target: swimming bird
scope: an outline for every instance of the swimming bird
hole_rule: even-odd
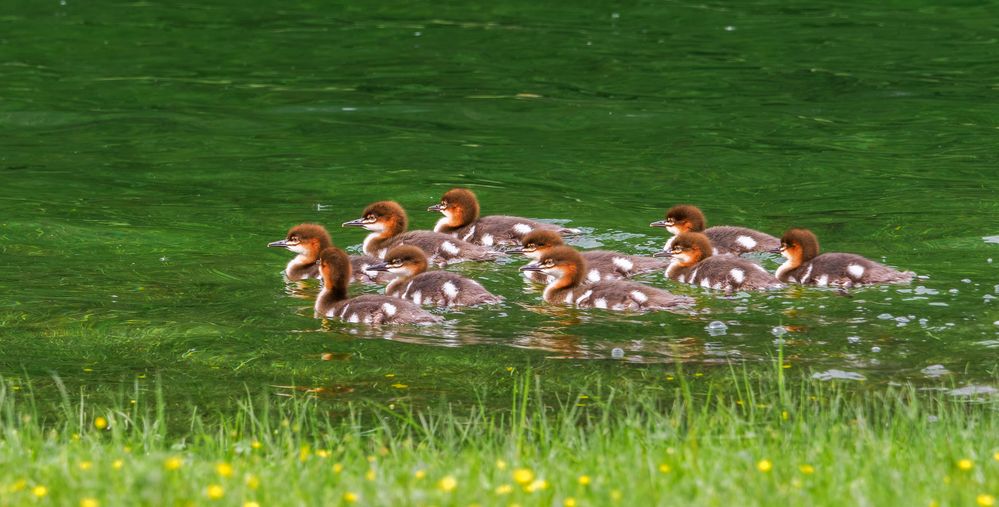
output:
[[[759,265],[737,256],[729,254],[713,255],[711,242],[704,233],[686,232],[677,235],[671,246],[669,251],[658,255],[670,257],[671,262],[665,273],[671,280],[707,288],[727,291],[776,289],[783,287],[780,281]]]
[[[492,294],[477,282],[454,273],[445,271],[427,271],[427,258],[423,251],[413,246],[405,245],[394,247],[386,254],[384,262],[370,267],[371,270],[391,272],[397,276],[386,288],[385,295],[411,300],[417,304],[426,304],[440,306],[469,306],[483,304],[495,304],[501,302],[502,298]]]
[[[669,264],[668,260],[659,259],[603,250],[590,250],[580,252],[587,265],[585,281],[589,283],[601,280],[611,280],[627,278],[639,274],[666,269]],[[509,250],[506,253],[521,253],[534,260],[538,260],[553,248],[564,245],[562,238],[557,232],[548,230],[535,230],[523,237],[521,247]],[[542,283],[547,283],[549,277],[538,271],[528,271],[523,274],[531,280]]]
[[[383,295],[363,295],[351,298],[348,295],[348,287],[351,276],[351,263],[346,253],[335,247],[329,247],[321,251],[317,263],[323,282],[323,287],[316,300],[315,313],[317,317],[328,317],[351,323],[360,323],[369,325],[392,324],[429,324],[441,322],[443,318],[428,312],[410,301]]]
[[[577,230],[519,217],[499,215],[479,217],[480,207],[475,194],[470,190],[462,188],[455,188],[446,192],[441,198],[439,203],[428,207],[427,211],[439,211],[445,216],[436,223],[434,231],[452,235],[465,241],[486,246],[520,244],[524,236],[532,231],[541,230],[551,231],[563,234],[578,233]]]
[[[792,228],[785,232],[780,241],[779,252],[787,259],[777,270],[776,277],[784,282],[822,286],[837,286],[849,288],[858,285],[898,283],[909,283],[915,275],[912,271],[899,271],[870,260],[859,255],[848,253],[827,253],[819,254],[819,243],[816,236],[808,229]]]
[[[775,237],[759,231],[742,227],[728,226],[716,226],[705,229],[706,225],[706,220],[700,209],[691,205],[677,205],[667,210],[664,220],[653,222],[649,226],[666,228],[674,236],[667,241],[663,250],[669,251],[672,243],[678,235],[684,232],[702,232],[708,237],[714,249],[715,254],[731,253],[736,255],[752,252],[768,252],[779,247],[779,240]]]
[[[324,249],[333,245],[329,232],[322,226],[317,224],[304,223],[292,227],[288,232],[285,239],[269,243],[267,247],[278,247],[287,249],[298,254],[287,265],[284,272],[288,280],[318,279],[320,274],[316,263],[319,253]],[[393,279],[394,275],[387,273],[370,272],[366,270],[368,266],[380,263],[380,259],[366,255],[350,256],[353,272],[353,280],[368,283],[387,283]]]
[[[597,308],[615,310],[645,311],[650,310],[674,310],[691,305],[694,299],[686,296],[678,296],[664,290],[648,286],[637,282],[617,280],[603,280],[589,284],[584,283],[586,268],[585,259],[574,249],[567,246],[559,246],[552,249],[539,260],[520,268],[521,271],[538,271],[555,278],[544,290],[544,300],[550,303],[568,305],[583,308]]]
[[[362,227],[372,232],[364,239],[363,248],[365,253],[383,259],[388,250],[396,246],[411,245],[421,249],[427,254],[429,261],[439,266],[466,261],[493,261],[503,254],[478,245],[472,244],[442,233],[427,231],[406,231],[409,217],[398,203],[391,201],[379,201],[366,207],[360,218],[343,223],[343,227]]]

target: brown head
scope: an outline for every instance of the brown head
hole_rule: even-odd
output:
[[[563,245],[551,248],[547,253],[543,254],[539,260],[520,268],[521,271],[538,271],[558,279],[557,286],[561,287],[578,285],[583,282],[586,270],[586,264],[581,254],[572,247]]]
[[[305,223],[294,226],[288,232],[285,239],[269,243],[267,247],[281,247],[300,254],[305,254],[315,258],[322,249],[332,246],[331,238],[327,230],[322,225]]]
[[[509,253],[521,253],[536,260],[540,259],[541,257],[555,247],[564,245],[564,242],[558,233],[550,230],[536,229],[526,235],[522,240],[522,247],[510,250]]]
[[[799,228],[793,228],[786,231],[781,239],[780,253],[795,265],[811,260],[819,254],[819,243],[816,236],[809,229]]]
[[[385,255],[384,262],[366,268],[371,271],[384,271],[398,274],[404,277],[413,276],[426,271],[428,264],[427,258],[424,252],[420,249],[416,247],[408,245],[404,245],[393,248]]]
[[[343,227],[358,226],[374,232],[386,232],[390,237],[401,233],[405,231],[408,225],[408,217],[404,209],[397,203],[393,201],[379,201],[367,206],[362,213],[360,218],[343,223]]]
[[[685,232],[676,236],[672,243],[670,252],[673,262],[683,267],[687,267],[692,266],[705,259],[711,256],[713,250],[710,241],[707,236],[702,233],[696,232]]]
[[[446,223],[447,227],[456,228],[464,226],[473,222],[478,219],[480,211],[478,202],[474,193],[470,190],[462,188],[455,188],[446,192],[441,198],[440,202],[427,208],[428,211],[439,211],[447,218]]]
[[[334,247],[329,247],[322,250],[319,254],[317,262],[323,279],[324,286],[324,290],[328,289],[335,300],[346,299],[351,276],[351,264],[348,255],[341,249]]]
[[[655,227],[663,227],[673,234],[678,235],[684,232],[703,232],[706,226],[706,220],[700,209],[692,205],[678,205],[668,209],[663,220],[651,223],[650,226]]]

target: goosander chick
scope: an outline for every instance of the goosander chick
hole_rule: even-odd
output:
[[[483,304],[495,304],[501,302],[503,298],[492,294],[475,281],[447,271],[426,271],[428,265],[426,256],[422,250],[413,246],[405,245],[392,248],[386,255],[384,262],[370,267],[371,270],[391,272],[398,276],[386,287],[385,295],[410,300],[417,304],[426,304],[440,306],[469,306]]]
[[[388,250],[396,246],[412,245],[424,251],[432,263],[439,266],[466,261],[493,261],[502,254],[488,249],[482,246],[463,241],[446,234],[428,231],[406,231],[409,217],[400,205],[392,201],[380,201],[366,207],[361,218],[343,223],[344,227],[358,226],[373,232],[364,239],[363,250],[369,255],[384,259]]]
[[[284,271],[287,278],[293,281],[307,279],[316,279],[320,278],[319,268],[316,262],[321,251],[333,245],[329,233],[322,225],[305,223],[292,227],[288,232],[285,239],[269,243],[267,246],[285,248],[298,254],[287,265]],[[368,283],[387,283],[395,277],[389,273],[380,273],[367,271],[368,266],[380,263],[380,259],[366,255],[350,256],[353,271],[353,280]]]
[[[666,228],[674,236],[667,241],[663,249],[668,252],[677,235],[686,232],[702,232],[708,237],[714,249],[713,253],[718,254],[732,253],[738,255],[751,252],[769,252],[779,247],[779,240],[775,237],[765,233],[747,228],[731,226],[716,226],[705,229],[706,225],[706,220],[700,209],[691,205],[678,205],[672,207],[666,212],[664,220],[653,222],[649,226]]]
[[[671,257],[671,262],[665,273],[671,280],[712,289],[728,291],[777,289],[784,286],[778,280],[761,266],[743,258],[731,254],[713,255],[711,242],[704,233],[686,232],[678,235],[672,243],[670,251],[659,255]]]
[[[579,251],[587,266],[585,281],[590,283],[602,280],[613,280],[627,278],[635,275],[664,269],[669,265],[669,261],[665,260],[602,250]],[[564,245],[562,238],[557,232],[546,230],[535,230],[523,237],[521,248],[509,250],[508,253],[521,253],[534,260],[538,260],[553,248]],[[523,274],[530,280],[542,283],[549,281],[549,276],[537,271],[528,271]]]
[[[557,232],[563,234],[578,233],[577,230],[565,228],[561,226],[513,216],[494,215],[479,217],[480,208],[476,196],[472,191],[462,188],[454,188],[445,193],[438,204],[428,207],[427,211],[439,211],[444,215],[435,226],[434,231],[451,235],[472,243],[486,246],[520,244],[526,234],[536,230],[543,230]]]
[[[351,263],[346,253],[335,247],[330,247],[321,251],[317,262],[323,282],[323,287],[316,300],[315,311],[317,317],[330,317],[346,322],[372,325],[387,324],[428,324],[442,322],[442,317],[431,314],[409,301],[382,295],[363,295],[352,298],[348,297],[348,287],[351,276]]]
[[[603,280],[590,284],[585,284],[586,263],[581,254],[569,246],[559,246],[553,248],[536,261],[519,269],[523,271],[538,271],[555,278],[544,290],[544,300],[550,303],[568,305],[583,308],[599,308],[603,309],[640,311],[653,310],[672,310],[687,306],[693,303],[692,297],[678,296],[664,290],[629,281],[614,280],[608,281]]]
[[[868,284],[909,283],[915,274],[909,271],[901,272],[855,254],[845,253],[827,253],[819,254],[819,244],[815,235],[807,229],[793,228],[784,233],[780,241],[779,252],[788,260],[776,270],[776,277],[784,282],[822,286],[834,286],[849,287]]]

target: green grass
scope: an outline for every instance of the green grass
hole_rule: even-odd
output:
[[[305,394],[294,398],[248,396],[233,410],[208,415],[189,408],[182,424],[167,425],[167,408],[153,382],[130,386],[112,406],[93,406],[64,391],[61,402],[44,406],[27,384],[6,378],[0,389],[0,505],[247,505],[339,505],[356,498],[357,505],[949,505],[980,506],[999,493],[999,400],[958,400],[939,391],[922,391],[908,386],[866,391],[801,378],[734,372],[722,392],[713,383],[679,375],[671,383],[634,381],[582,387],[573,393],[546,392],[543,379],[530,371],[509,373],[510,396],[500,411],[494,403],[444,404],[416,409],[404,405],[337,401]],[[98,417],[110,422],[106,429],[97,429]]]

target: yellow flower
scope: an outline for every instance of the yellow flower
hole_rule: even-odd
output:
[[[457,487],[457,480],[453,476],[449,475],[441,479],[438,484],[439,489],[445,492],[451,492]]]
[[[970,471],[974,466],[974,462],[970,459],[965,458],[958,461],[958,468],[964,471]]]
[[[344,467],[341,463],[335,463],[332,467],[332,471],[336,474],[340,474],[343,471]]]
[[[13,483],[7,488],[8,492],[13,493],[21,491],[25,489],[27,485],[27,481],[24,479],[19,479]]]
[[[534,481],[528,485],[524,487],[525,491],[531,493],[542,490],[547,489],[548,485],[547,480],[539,479]]]
[[[787,421],[789,418],[789,412],[785,410],[786,411],[782,411],[781,416],[783,420]]]
[[[569,498],[564,499],[563,504],[564,507],[576,507],[577,504],[575,499],[571,497],[567,497]]]
[[[370,469],[366,472],[365,476],[366,480],[370,481],[374,481],[376,478],[376,473],[374,469]]]
[[[976,499],[977,505],[981,507],[993,507],[995,504],[995,497],[991,495],[987,494],[979,494]]]
[[[100,416],[95,418],[94,422],[94,426],[99,430],[103,430],[107,428],[108,426],[108,420],[105,418]]]
[[[96,499],[92,498],[82,498],[79,503],[80,507],[99,507],[99,503]]]
[[[252,449],[259,449],[262,447],[262,443],[258,440],[253,440],[250,445]]]
[[[48,492],[48,490],[45,486],[40,485],[36,486],[32,489],[32,494],[40,498],[46,496]]]
[[[611,499],[615,502],[617,502],[621,500],[622,496],[622,494],[620,490],[615,489],[610,492]]]
[[[215,469],[218,475],[224,477],[228,477],[232,476],[233,472],[232,466],[224,462],[220,462],[216,464]]]
[[[996,451],[993,455],[993,457],[995,461],[999,461],[999,451]]]
[[[771,471],[773,466],[771,461],[767,459],[763,459],[758,462],[756,466],[760,472],[766,473]]]
[[[396,384],[392,384],[392,387],[399,389],[404,389],[408,388],[408,385],[407,384],[399,383],[394,383]]]
[[[122,469],[124,464],[123,460],[119,459],[117,459],[112,463],[112,467],[114,470],[118,470]]]
[[[512,492],[513,489],[511,485],[507,484],[504,484],[499,486],[495,489],[495,493],[498,495],[506,495]]]
[[[366,458],[369,463],[374,463],[377,459],[374,455],[370,455],[366,457]]]
[[[243,507],[260,507],[259,503],[255,501],[248,501],[243,503]]]
[[[660,464],[658,468],[661,473],[665,474],[670,472],[671,470],[670,466],[667,464],[663,463],[661,464]]]
[[[79,469],[85,471],[90,470],[94,464],[90,461],[83,461],[78,464]]]
[[[320,457],[321,458],[326,458],[330,456],[330,452],[326,450],[320,449],[315,452],[316,456]]]
[[[419,469],[414,472],[414,478],[418,480],[423,480],[421,479],[425,478],[426,474],[425,470]]]
[[[345,492],[343,496],[343,501],[346,503],[356,503],[359,499],[359,495],[355,493],[351,492]]]
[[[814,473],[815,471],[814,467],[808,464],[804,464],[799,466],[799,468],[800,472],[806,475],[810,475]]]
[[[245,483],[248,488],[252,490],[258,489],[260,482],[257,476],[253,474],[248,474],[245,479]]]
[[[578,479],[578,483],[583,486],[588,486],[591,482],[591,478],[587,475],[580,475]]]
[[[167,459],[164,463],[164,467],[166,470],[173,471],[180,469],[183,465],[182,458],[174,456]]]
[[[222,498],[224,495],[224,490],[221,486],[216,484],[211,484],[206,490],[206,494],[210,499],[215,500]]]
[[[497,469],[502,471],[506,469],[507,468],[507,464],[504,460],[500,459],[498,459],[495,464]]]
[[[518,468],[513,471],[513,478],[518,484],[525,485],[529,483],[534,480],[535,475],[530,469],[524,468]]]
[[[310,447],[306,445],[300,446],[299,457],[300,462],[305,462],[309,457],[311,453]]]

